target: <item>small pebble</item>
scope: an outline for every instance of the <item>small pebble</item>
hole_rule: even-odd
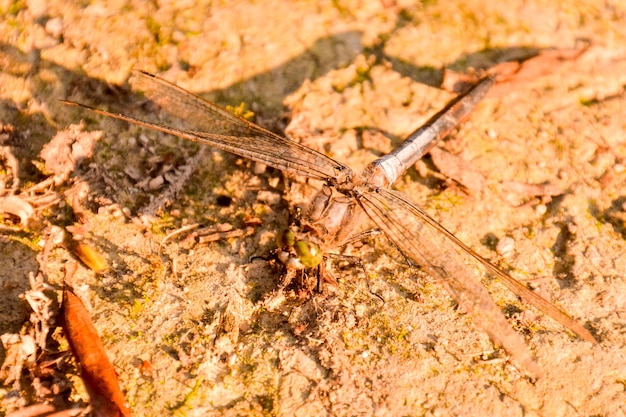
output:
[[[355,315],[358,317],[364,317],[366,313],[367,308],[366,305],[358,303],[355,307]]]
[[[126,166],[128,167],[124,168],[124,173],[130,177],[132,179],[136,181],[140,180],[142,178],[142,174],[140,170],[136,167],[132,166]]]
[[[280,203],[281,197],[282,196],[278,193],[269,191],[260,191],[257,196],[257,200],[260,202],[265,203],[271,205],[275,205],[279,203]]]
[[[233,230],[233,228],[232,224],[228,223],[220,223],[215,225],[215,229],[219,232],[227,232]]]
[[[161,187],[164,183],[164,176],[160,175],[148,181],[148,186],[149,190],[155,190]]]
[[[45,28],[46,32],[55,38],[59,38],[62,35],[63,31],[63,20],[60,18],[52,18],[46,22]]]
[[[273,177],[275,178],[271,178],[268,180],[268,184],[273,188],[278,188],[278,186],[280,182],[280,178],[278,177]]]
[[[254,166],[253,171],[255,175],[259,175],[266,172],[267,168],[267,165],[264,164],[259,162],[255,162]]]
[[[515,240],[510,237],[504,237],[500,239],[496,247],[496,252],[501,256],[507,258],[512,254],[515,246]]]
[[[568,223],[567,225],[567,229],[570,234],[575,235],[577,232],[578,228],[576,224],[574,223]]]

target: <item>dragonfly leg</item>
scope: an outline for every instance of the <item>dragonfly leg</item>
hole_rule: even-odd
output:
[[[337,247],[342,247],[348,245],[348,244],[365,240],[368,238],[379,235],[383,233],[380,229],[376,228],[371,228],[373,229],[368,229],[364,231],[351,235],[342,241],[337,244]]]

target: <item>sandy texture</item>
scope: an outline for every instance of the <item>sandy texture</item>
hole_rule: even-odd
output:
[[[56,195],[52,205],[29,199],[36,212],[29,225],[8,214],[0,230],[0,333],[10,335],[27,327],[31,307],[19,296],[33,287],[28,274],[41,270],[46,282],[60,289],[64,264],[75,257],[64,243],[45,246],[61,228],[79,221],[83,240],[106,258],[107,271],[98,275],[83,265],[73,280],[79,296],[86,302],[121,381],[129,405],[136,415],[225,415],[626,416],[626,24],[626,6],[620,1],[455,1],[376,1],[96,2],[30,1],[0,3],[0,165],[4,194],[21,192],[55,174],[55,182],[31,195]],[[327,287],[322,294],[291,294],[269,306],[259,302],[276,287],[281,270],[270,262],[276,233],[289,221],[289,205],[302,199],[303,184],[234,156],[206,149],[199,157],[197,145],[61,105],[59,99],[70,99],[153,120],[168,118],[124,86],[133,67],[152,72],[223,105],[247,105],[260,125],[283,132],[357,169],[389,150],[454,95],[439,89],[444,68],[463,73],[550,50],[573,50],[585,44],[586,52],[570,59],[542,61],[526,79],[486,99],[442,147],[485,180],[470,192],[440,173],[427,157],[395,185],[478,252],[554,302],[591,329],[601,342],[593,347],[516,300],[495,282],[486,283],[512,324],[524,337],[546,376],[535,382],[525,378],[453,302],[436,282],[405,265],[401,256],[380,237],[345,250],[364,259],[365,268],[335,264],[339,287]],[[41,401],[44,390],[19,379],[1,386],[0,413]],[[43,146],[61,133],[77,165],[41,174]],[[187,231],[162,243],[168,232],[197,222],[218,240],[199,244]],[[87,396],[74,376],[72,385],[56,397],[57,407],[85,403]],[[5,346],[0,351],[4,377],[19,370],[20,359]],[[50,338],[64,344],[58,330]],[[153,200],[161,210],[147,210]]]

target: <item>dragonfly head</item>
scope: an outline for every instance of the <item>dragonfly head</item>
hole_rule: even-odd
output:
[[[316,267],[323,261],[323,254],[319,245],[304,239],[297,239],[295,232],[291,229],[287,229],[277,235],[277,243],[279,248],[279,252],[278,256],[279,260],[289,268],[294,269],[303,269]]]

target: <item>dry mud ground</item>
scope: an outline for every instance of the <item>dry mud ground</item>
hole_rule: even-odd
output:
[[[74,278],[75,288],[88,307],[135,415],[231,415],[626,416],[626,24],[626,5],[620,1],[401,1],[73,2],[35,0],[0,3],[0,107],[3,195],[23,193],[35,209],[27,226],[5,214],[0,237],[0,330],[8,346],[11,334],[33,332],[23,294],[31,289],[30,272],[59,290],[65,264],[75,258],[64,244],[52,244],[45,257],[42,248],[60,228],[79,220],[84,241],[106,258],[107,270],[99,275],[82,265]],[[395,185],[474,249],[556,303],[588,327],[601,340],[597,347],[574,337],[548,318],[525,306],[493,282],[485,282],[510,321],[523,336],[546,376],[534,382],[524,376],[432,279],[406,266],[401,256],[380,237],[345,252],[363,257],[366,268],[335,264],[339,285],[316,295],[292,294],[269,309],[259,303],[276,285],[281,272],[270,263],[275,233],[288,223],[288,201],[301,182],[286,183],[280,171],[256,169],[249,161],[209,149],[202,152],[193,144],[61,105],[63,97],[154,120],[162,118],[125,84],[133,67],[150,71],[224,105],[246,104],[261,125],[290,135],[357,169],[390,149],[454,95],[439,89],[444,67],[461,73],[543,53],[579,48],[588,45],[582,56],[543,61],[521,82],[486,99],[467,122],[441,146],[462,160],[467,170],[485,178],[472,193],[440,173],[428,156]],[[0,414],[41,400],[85,405],[86,393],[72,367],[47,388],[33,384],[23,356],[12,354],[4,344]],[[42,172],[42,147],[60,133],[85,143],[87,158],[70,168],[70,177],[26,195],[24,191],[48,177]],[[168,232],[196,222],[206,228],[225,223],[242,232],[202,244],[185,233],[163,242]],[[511,237],[513,250],[496,252],[497,241]],[[49,343],[64,343],[60,332],[51,327]],[[188,181],[180,180],[185,169],[194,169]],[[65,376],[71,382],[54,395]],[[182,188],[173,198],[169,194],[182,182]]]

